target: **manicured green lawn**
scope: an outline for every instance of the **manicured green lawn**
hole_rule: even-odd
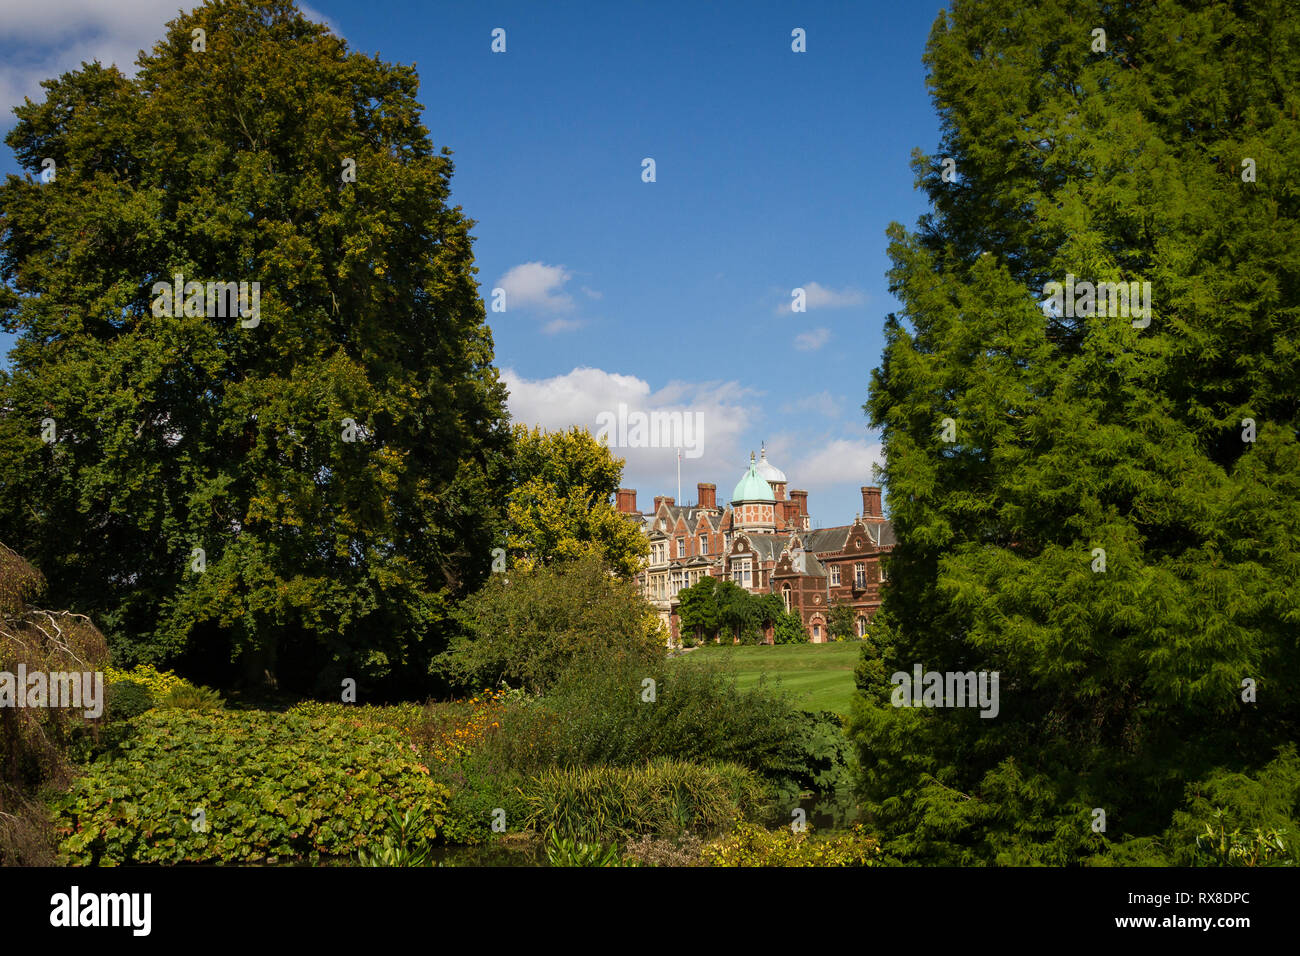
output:
[[[850,702],[856,690],[853,672],[860,655],[861,641],[839,643],[767,646],[707,645],[688,652],[679,662],[683,664],[707,660],[726,661],[736,670],[739,686],[746,688],[757,685],[761,676],[766,674],[768,686],[778,687],[790,694],[798,705],[807,710],[829,710],[844,715],[849,714]]]

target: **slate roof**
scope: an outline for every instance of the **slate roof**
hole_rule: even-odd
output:
[[[788,539],[786,535],[749,532],[738,532],[732,543],[742,536],[749,542],[751,549],[757,553],[760,561],[774,561],[778,559],[782,549]]]
[[[846,525],[808,531],[799,534],[806,550],[823,553],[842,550],[847,540],[849,531],[851,526]]]

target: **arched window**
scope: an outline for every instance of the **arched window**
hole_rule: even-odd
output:
[[[860,639],[865,638],[867,629],[867,619],[863,616],[859,616],[856,621],[856,627],[857,637]]]
[[[782,596],[786,612],[789,613],[792,607],[791,602],[791,590],[789,584],[784,584],[782,590]]]

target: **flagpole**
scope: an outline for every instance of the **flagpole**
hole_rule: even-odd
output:
[[[681,485],[681,466],[682,452],[679,447],[677,458],[677,501],[679,505],[683,504]]]

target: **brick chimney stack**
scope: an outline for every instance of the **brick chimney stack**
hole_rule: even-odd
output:
[[[882,491],[880,487],[874,486],[862,486],[861,490],[863,498],[863,516],[868,517],[883,517],[881,497]]]
[[[656,512],[658,511],[661,504],[666,504],[670,506],[674,505],[675,501],[674,497],[664,496],[656,496],[654,499],[654,507]]]
[[[790,499],[797,504],[797,514],[804,516],[808,516],[807,502],[808,492],[805,490],[793,490],[789,492]]]
[[[632,514],[637,513],[636,497],[637,493],[635,489],[629,489],[619,488],[616,493],[616,506],[618,511],[625,514]]]
[[[716,485],[712,483],[697,483],[698,497],[697,499],[699,508],[707,508],[712,509],[716,508]]]

